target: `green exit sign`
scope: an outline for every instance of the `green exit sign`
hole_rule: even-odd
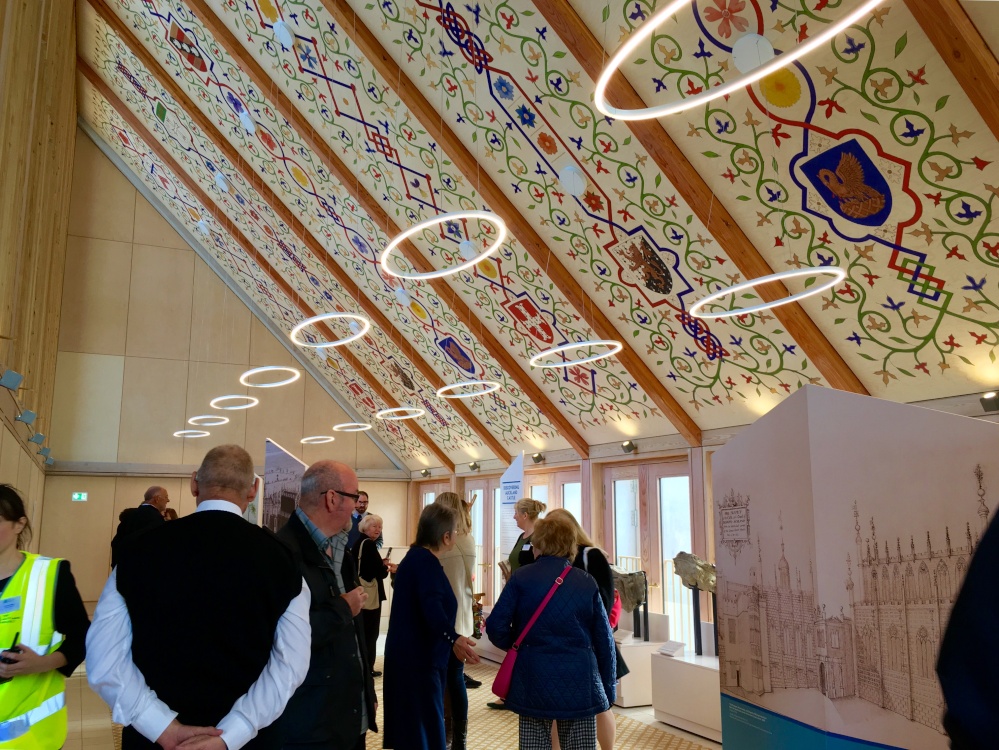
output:
[[[88,497],[88,492],[72,492],[72,501],[77,502],[83,502],[87,501]]]

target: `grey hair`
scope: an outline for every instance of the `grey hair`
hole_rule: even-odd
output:
[[[342,490],[340,474],[335,463],[328,461],[320,461],[307,468],[303,474],[300,486],[300,497],[299,502],[300,506],[308,508],[313,507],[317,504],[322,494],[331,489]]]
[[[383,518],[375,514],[368,514],[361,519],[358,525],[358,529],[361,533],[365,533],[368,528],[373,525],[383,525]]]
[[[196,474],[196,479],[203,489],[203,496],[207,497],[211,490],[227,490],[243,494],[249,492],[254,482],[254,466],[250,454],[242,447],[230,444],[215,447],[206,454]]]

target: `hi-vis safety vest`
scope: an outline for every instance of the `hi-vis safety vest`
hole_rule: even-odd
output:
[[[11,681],[0,684],[0,748],[23,750],[52,750],[63,746],[67,736],[67,714],[65,704],[65,677],[55,669],[45,673],[13,677]],[[18,641],[42,655],[52,652],[62,643],[64,636],[54,630],[54,605],[57,571],[60,560],[24,553],[26,558],[0,594],[0,649],[6,650],[19,632]]]

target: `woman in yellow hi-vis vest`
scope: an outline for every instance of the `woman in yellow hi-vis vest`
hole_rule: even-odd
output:
[[[0,749],[55,750],[64,744],[67,734],[67,716],[64,681],[83,660],[89,620],[67,561],[49,558],[22,551],[30,538],[30,526],[21,497],[10,485],[0,485],[0,650],[0,730]]]

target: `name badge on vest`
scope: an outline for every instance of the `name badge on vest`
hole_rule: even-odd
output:
[[[21,596],[16,596],[0,599],[0,615],[7,614],[21,610]]]
[[[532,545],[531,547],[531,543],[528,542],[523,544],[522,551],[528,552],[531,551]]]

